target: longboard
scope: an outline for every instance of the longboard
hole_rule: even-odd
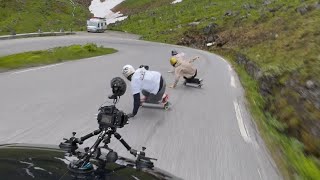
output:
[[[167,101],[168,102],[162,103],[164,102],[158,103],[150,103],[142,102],[141,105],[143,107],[148,107],[163,108],[165,110],[169,110],[171,106],[171,103]]]
[[[171,105],[171,104],[168,100],[169,96],[166,94],[164,94],[161,102],[157,103],[152,103],[141,101],[141,106],[144,107],[149,107],[162,108],[166,110],[170,109]]]
[[[203,83],[198,84],[194,83],[190,83],[184,82],[185,87],[186,86],[195,87],[201,88],[203,85]]]

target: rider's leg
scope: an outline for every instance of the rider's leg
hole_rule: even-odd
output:
[[[200,82],[201,81],[197,78],[194,78],[189,81],[192,83],[199,84]]]
[[[190,83],[190,78],[188,78],[184,76],[183,78],[184,78],[186,83]]]
[[[140,98],[140,99],[145,102],[149,100],[148,99],[150,96],[152,94],[144,90],[142,90],[142,95],[145,96]]]
[[[151,103],[159,103],[162,99],[163,95],[165,92],[166,88],[166,84],[165,80],[163,80],[163,84],[162,87],[156,95],[152,94],[150,94],[147,101]]]
[[[143,90],[142,90],[142,94],[147,97],[151,94],[147,91]]]
[[[185,78],[187,83],[191,83],[200,84],[201,82],[201,80],[197,78],[196,79],[197,73],[197,69],[195,73],[193,76],[189,78]]]

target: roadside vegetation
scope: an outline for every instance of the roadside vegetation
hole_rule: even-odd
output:
[[[217,53],[230,60],[237,71],[246,90],[246,95],[251,111],[270,150],[281,171],[286,179],[320,179],[320,46],[320,2],[316,0],[235,0],[231,1],[219,0],[185,0],[172,6],[171,1],[163,0],[128,0],[114,8],[130,15],[126,20],[113,24],[111,28],[115,30],[125,31],[141,35],[146,40],[177,44],[206,50]]]
[[[75,45],[64,47],[57,47],[52,49],[41,51],[34,51],[22,53],[1,57],[0,58],[0,71],[5,71],[22,68],[32,67],[58,63],[65,61],[76,60],[80,59],[109,54],[117,52],[117,50],[110,48],[99,47],[95,44],[87,44],[83,45]]]
[[[0,0],[0,35],[14,34],[23,33],[29,33],[38,32],[40,28],[41,32],[49,32],[54,31],[56,32],[62,30],[66,31],[77,30],[83,30],[85,27],[87,18],[91,16],[88,7],[90,4],[89,0],[45,0]]]

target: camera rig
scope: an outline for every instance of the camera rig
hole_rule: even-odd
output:
[[[131,148],[127,143],[121,136],[117,131],[117,128],[121,128],[128,123],[128,116],[123,112],[116,108],[116,104],[119,100],[121,95],[123,95],[126,89],[126,85],[123,79],[116,77],[111,80],[111,85],[113,94],[109,96],[109,99],[113,99],[113,105],[105,106],[99,108],[99,112],[97,116],[97,120],[100,128],[82,137],[78,138],[75,138],[76,132],[72,132],[72,137],[68,139],[64,138],[65,141],[60,143],[59,147],[67,152],[68,155],[77,157],[77,160],[73,161],[68,165],[68,169],[73,172],[82,174],[85,173],[90,173],[98,169],[104,168],[107,163],[115,163],[118,159],[118,154],[108,146],[111,140],[112,136],[116,137],[122,144],[131,154],[137,158],[135,162],[137,169],[146,168],[153,168],[154,166],[152,160],[157,160],[157,159],[146,157],[144,150],[147,148],[143,147],[141,151],[136,150]],[[93,145],[89,149],[89,147],[84,148],[84,152],[78,150],[78,145],[82,145],[85,140],[97,135],[99,135],[97,139]],[[101,149],[105,149],[109,151],[106,156],[102,157]],[[98,166],[94,166],[92,162],[97,162]],[[99,146],[102,142],[103,146]]]

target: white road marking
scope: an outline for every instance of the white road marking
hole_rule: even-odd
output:
[[[257,169],[259,174],[260,179],[262,179],[262,177],[261,173],[259,169]]]
[[[251,141],[250,137],[248,135],[247,131],[245,127],[241,113],[241,112],[238,102],[234,101],[234,105],[236,114],[236,119],[237,117],[238,124],[240,131],[241,135],[243,138],[245,142],[250,143]]]
[[[232,68],[230,64],[228,64],[228,68],[229,72],[232,72]]]
[[[28,69],[27,70],[17,71],[10,74],[18,74],[27,72],[32,71],[43,69],[49,68],[63,64],[64,63],[59,63],[61,64],[56,64],[52,65],[44,66],[36,68]]]
[[[220,56],[217,56],[217,57],[227,64],[229,66],[230,66],[229,62],[225,59]]]
[[[231,75],[231,81],[230,82],[232,87],[236,88],[236,86],[235,79],[233,75]]]

